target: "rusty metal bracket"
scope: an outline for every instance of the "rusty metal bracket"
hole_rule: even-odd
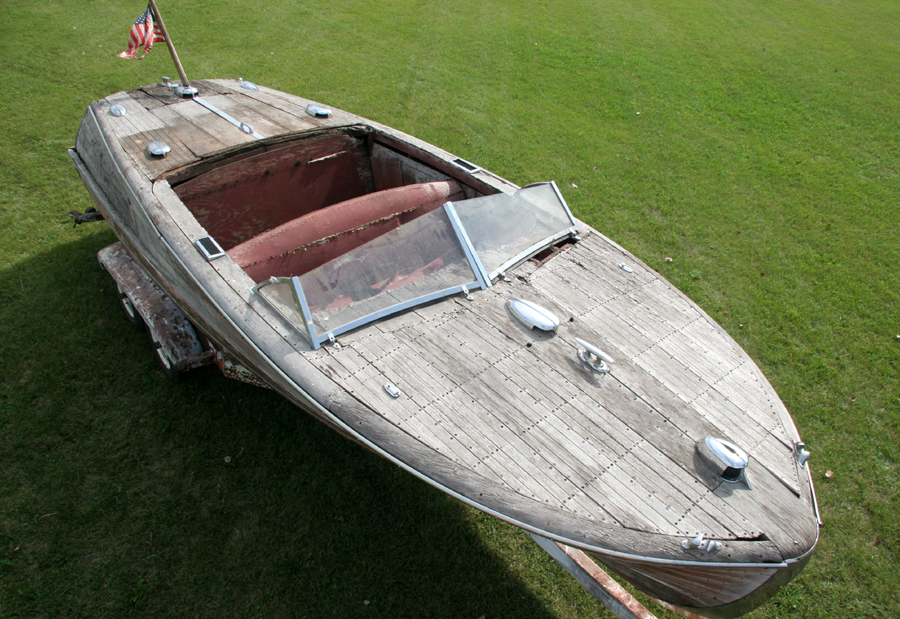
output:
[[[213,361],[219,368],[225,377],[241,381],[256,386],[264,388],[271,389],[271,386],[262,380],[258,375],[241,364],[235,361],[225,352],[219,349],[210,341],[210,351],[213,356]]]
[[[67,214],[74,219],[73,228],[80,224],[104,220],[104,215],[93,207],[89,207],[84,213],[77,211],[71,211]]]

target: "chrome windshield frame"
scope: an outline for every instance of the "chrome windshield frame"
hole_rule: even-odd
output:
[[[372,313],[330,331],[322,335],[317,334],[313,325],[309,323],[310,332],[308,336],[311,340],[315,349],[320,348],[322,344],[332,340],[337,336],[378,320],[417,306],[446,297],[462,293],[463,289],[467,291],[477,289],[483,289],[482,283],[476,281],[442,290],[397,304]],[[302,287],[295,283],[300,295],[302,293]]]
[[[453,205],[451,202],[446,202],[443,207],[448,216],[449,220],[461,243],[464,252],[483,290],[491,286],[491,278],[486,272],[468,235],[465,230]]]
[[[481,271],[486,277],[488,282],[492,282],[503,273],[514,266],[526,260],[543,249],[552,245],[566,238],[577,236],[579,229],[578,223],[561,193],[555,181],[533,183],[521,188],[519,191],[532,187],[550,184],[572,226],[562,230],[533,244],[502,264],[496,269],[487,274],[482,266]],[[454,208],[455,221],[459,221]],[[481,266],[480,259],[477,264]]]

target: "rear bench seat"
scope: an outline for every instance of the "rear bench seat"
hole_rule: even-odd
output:
[[[463,200],[464,194],[456,181],[449,180],[396,187],[365,195],[338,203],[302,216],[252,238],[228,250],[227,254],[257,283],[272,277],[286,277],[303,274],[369,241],[450,201]]]

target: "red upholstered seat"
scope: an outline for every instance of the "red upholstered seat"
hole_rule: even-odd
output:
[[[257,283],[272,277],[286,277],[303,274],[447,202],[463,199],[464,195],[460,186],[451,180],[396,187],[350,199],[310,213],[281,225],[229,249],[226,253]]]

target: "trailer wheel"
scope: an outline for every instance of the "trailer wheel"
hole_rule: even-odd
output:
[[[118,294],[119,302],[128,320],[134,325],[136,329],[143,331],[146,327],[145,323],[142,317],[131,302],[124,290],[118,282],[116,283]]]
[[[159,366],[167,377],[174,382],[180,382],[184,375],[184,372],[176,370],[173,366],[167,354],[160,344],[151,338],[151,341],[155,357]]]

